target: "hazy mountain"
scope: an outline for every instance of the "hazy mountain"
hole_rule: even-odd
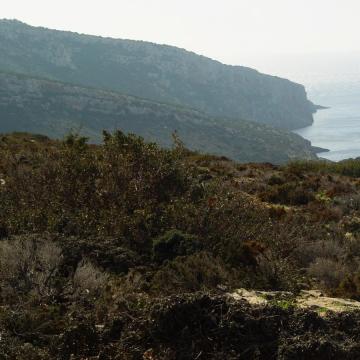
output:
[[[262,74],[252,69],[238,66],[228,66],[207,58],[178,48],[138,41],[111,39],[32,27],[17,21],[3,20],[0,23],[0,69],[55,79],[85,85],[120,91],[153,100],[183,105],[199,109],[213,116],[222,116],[252,120],[278,127],[289,129],[300,128],[312,124],[314,107],[308,100],[303,86],[280,78]]]
[[[100,141],[102,129],[114,130],[119,128],[127,132],[132,132],[143,136],[148,140],[153,140],[165,146],[171,146],[172,142],[171,134],[176,130],[189,148],[226,156],[241,161],[273,162],[280,163],[296,158],[312,159],[316,158],[314,149],[309,142],[297,135],[256,123],[240,120],[229,120],[210,117],[201,112],[177,106],[159,103],[110,91],[84,87],[26,76],[0,72],[0,132],[25,131],[45,134],[54,137],[60,137],[72,130],[78,130],[83,134],[88,136],[94,141]]]

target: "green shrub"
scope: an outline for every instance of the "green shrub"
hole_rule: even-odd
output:
[[[287,181],[284,178],[276,174],[273,174],[268,180],[268,182],[267,180],[268,185],[281,185],[285,183]]]
[[[158,262],[162,262],[166,260],[171,260],[179,256],[183,256],[190,255],[196,252],[201,250],[202,247],[201,244],[196,237],[188,234],[185,234],[177,230],[170,230],[163,235],[157,238],[153,242],[153,259]]]
[[[360,177],[360,159],[348,159],[336,163],[328,161],[296,161],[292,162],[285,166],[285,169],[290,172],[296,174],[307,172],[312,172],[331,173],[343,175],[353,177],[355,178]]]

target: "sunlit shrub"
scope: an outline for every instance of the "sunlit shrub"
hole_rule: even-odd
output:
[[[73,283],[75,292],[78,296],[82,296],[87,295],[90,297],[94,297],[98,296],[108,283],[109,277],[108,275],[95,266],[90,262],[86,260],[82,260],[78,265],[73,277]]]

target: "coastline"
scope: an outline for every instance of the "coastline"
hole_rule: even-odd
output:
[[[315,120],[313,119],[312,124],[305,127],[304,127],[292,130],[292,132],[300,136],[304,139],[310,141],[312,149],[313,149],[317,156],[322,153],[327,153],[331,151],[330,149],[321,147],[319,146],[314,146],[310,140],[306,138],[302,135],[297,132],[300,131],[309,127],[313,126]],[[332,107],[319,105],[312,103],[313,107],[313,114],[316,114],[318,111],[330,109]]]
[[[294,130],[294,133],[311,142],[316,154],[320,159],[324,159],[336,162],[347,159],[353,159],[360,156],[360,145],[359,141],[360,135],[360,106],[352,100],[348,100],[346,96],[340,96],[338,100],[325,98],[320,99],[319,103],[331,103],[331,107],[319,107],[319,110],[327,110],[325,111],[320,111],[314,114],[314,121],[312,125]]]

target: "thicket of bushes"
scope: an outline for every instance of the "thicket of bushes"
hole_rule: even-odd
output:
[[[305,171],[317,172],[326,173],[331,173],[343,175],[356,178],[360,177],[360,159],[349,159],[337,162],[332,162],[324,160],[322,161],[304,161],[298,160],[290,163],[284,167],[292,171],[304,172]]]
[[[360,246],[359,183],[356,177],[357,161],[341,165],[318,163],[295,163],[282,168],[269,165],[235,164],[227,159],[188,152],[177,138],[173,149],[162,149],[135,136],[117,132],[111,135],[105,132],[103,146],[88,145],[85,139],[71,134],[63,141],[52,141],[44,137],[22,134],[0,137],[0,326],[8,344],[16,351],[34,353],[34,359],[51,358],[52,347],[68,345],[63,358],[69,359],[74,350],[63,336],[66,331],[84,322],[96,325],[108,324],[120,312],[133,316],[154,298],[178,293],[204,291],[217,292],[239,287],[297,291],[305,287],[320,287],[330,294],[360,298]],[[86,327],[84,344],[96,340],[97,332]]]

